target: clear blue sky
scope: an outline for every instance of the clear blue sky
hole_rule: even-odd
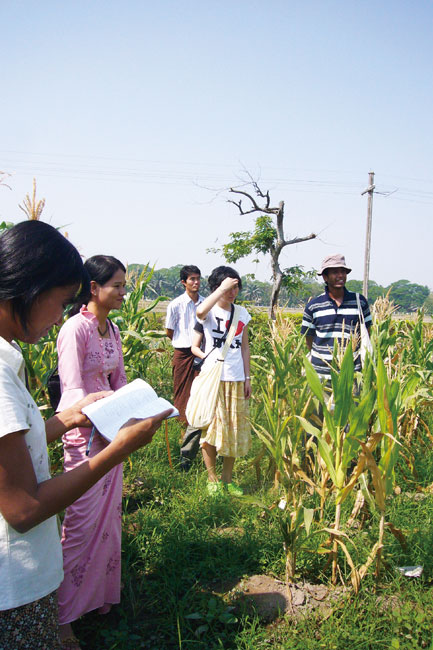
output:
[[[284,249],[283,264],[317,268],[325,255],[342,251],[353,268],[352,277],[362,280],[367,200],[361,193],[367,186],[369,170],[375,171],[377,190],[393,195],[374,195],[371,264],[371,278],[384,285],[402,278],[433,287],[432,271],[433,155],[433,5],[423,0],[408,1],[246,0],[195,1],[137,0],[112,1],[2,0],[0,7],[2,67],[0,169],[11,173],[10,190],[0,187],[0,218],[18,222],[23,215],[17,207],[37,177],[38,195],[47,199],[43,218],[58,226],[67,224],[68,235],[84,255],[110,253],[127,262],[151,263],[159,267],[196,263],[205,275],[223,259],[205,251],[226,241],[229,232],[249,229],[253,218],[239,215],[221,190],[238,182],[243,167],[259,178],[262,188],[271,190],[272,202],[286,201],[286,238],[318,232],[319,239]],[[270,270],[266,259],[255,265],[244,261],[236,266],[241,273],[255,271],[260,279],[269,279]]]

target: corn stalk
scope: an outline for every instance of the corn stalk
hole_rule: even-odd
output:
[[[273,338],[273,348],[269,352],[268,357],[253,361],[256,368],[260,368],[260,377],[258,389],[260,407],[259,418],[251,424],[276,468],[275,479],[279,495],[277,501],[267,510],[277,517],[282,535],[285,554],[285,574],[287,586],[293,580],[296,572],[297,553],[302,545],[301,533],[304,529],[309,536],[315,509],[305,507],[305,499],[308,498],[307,487],[311,492],[319,488],[307,473],[306,436],[297,416],[298,412],[307,418],[313,409],[312,401],[305,378],[300,371],[300,351],[303,341],[294,336],[290,336],[284,341],[279,342]]]

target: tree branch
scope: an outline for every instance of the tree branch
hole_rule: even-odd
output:
[[[263,193],[260,189],[256,183],[253,183],[255,189],[258,196],[266,199],[266,205],[263,207],[259,206],[253,196],[247,192],[233,188],[229,188],[229,192],[243,195],[251,201],[253,208],[249,210],[244,210],[242,207],[242,201],[237,202],[233,200],[228,200],[228,202],[232,203],[238,207],[240,214],[244,215],[259,211],[264,213],[271,214],[278,214],[279,208],[270,208],[269,205],[270,201],[269,192]]]
[[[316,238],[317,236],[314,232],[309,235],[304,237],[299,237],[288,240],[283,242],[283,247],[285,246],[294,244],[310,240]]]

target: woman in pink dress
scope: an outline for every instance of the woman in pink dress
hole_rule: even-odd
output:
[[[73,302],[79,288],[89,282],[80,254],[58,230],[40,220],[28,220],[16,225],[0,236],[0,648],[41,650],[79,647],[76,640],[61,644],[58,636],[57,589],[63,577],[61,545],[58,532],[56,514],[80,497],[102,478],[134,451],[150,442],[164,419],[170,415],[171,409],[146,419],[131,419],[122,426],[112,442],[74,469],[50,478],[47,445],[72,428],[91,426],[82,409],[87,405],[108,395],[108,391],[89,394],[77,404],[44,421],[35,402],[26,387],[24,358],[16,341],[32,344],[45,337],[51,328],[62,321],[65,307]]]
[[[96,609],[102,614],[108,612],[112,605],[120,602],[121,560],[121,521],[122,465],[118,465],[105,476],[66,510],[62,532],[64,579],[58,591],[60,636],[64,639],[73,638],[71,623],[87,612]],[[58,409],[62,410],[93,391],[116,390],[127,383],[118,328],[108,318],[109,310],[121,308],[125,293],[125,268],[119,260],[110,256],[98,255],[88,259],[84,265],[90,277],[90,294],[80,311],[66,321],[60,331],[57,344],[59,372],[62,394]],[[64,470],[68,472],[96,454],[108,444],[97,432],[94,436],[88,456],[86,455],[91,429],[76,428],[63,435],[64,455]]]

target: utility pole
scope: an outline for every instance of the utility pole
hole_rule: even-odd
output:
[[[363,294],[367,299],[368,295],[368,287],[369,275],[370,257],[371,235],[372,215],[373,193],[375,188],[374,181],[374,172],[369,172],[369,187],[363,191],[361,195],[368,193],[367,220],[366,238],[365,247],[364,269],[363,290]]]

